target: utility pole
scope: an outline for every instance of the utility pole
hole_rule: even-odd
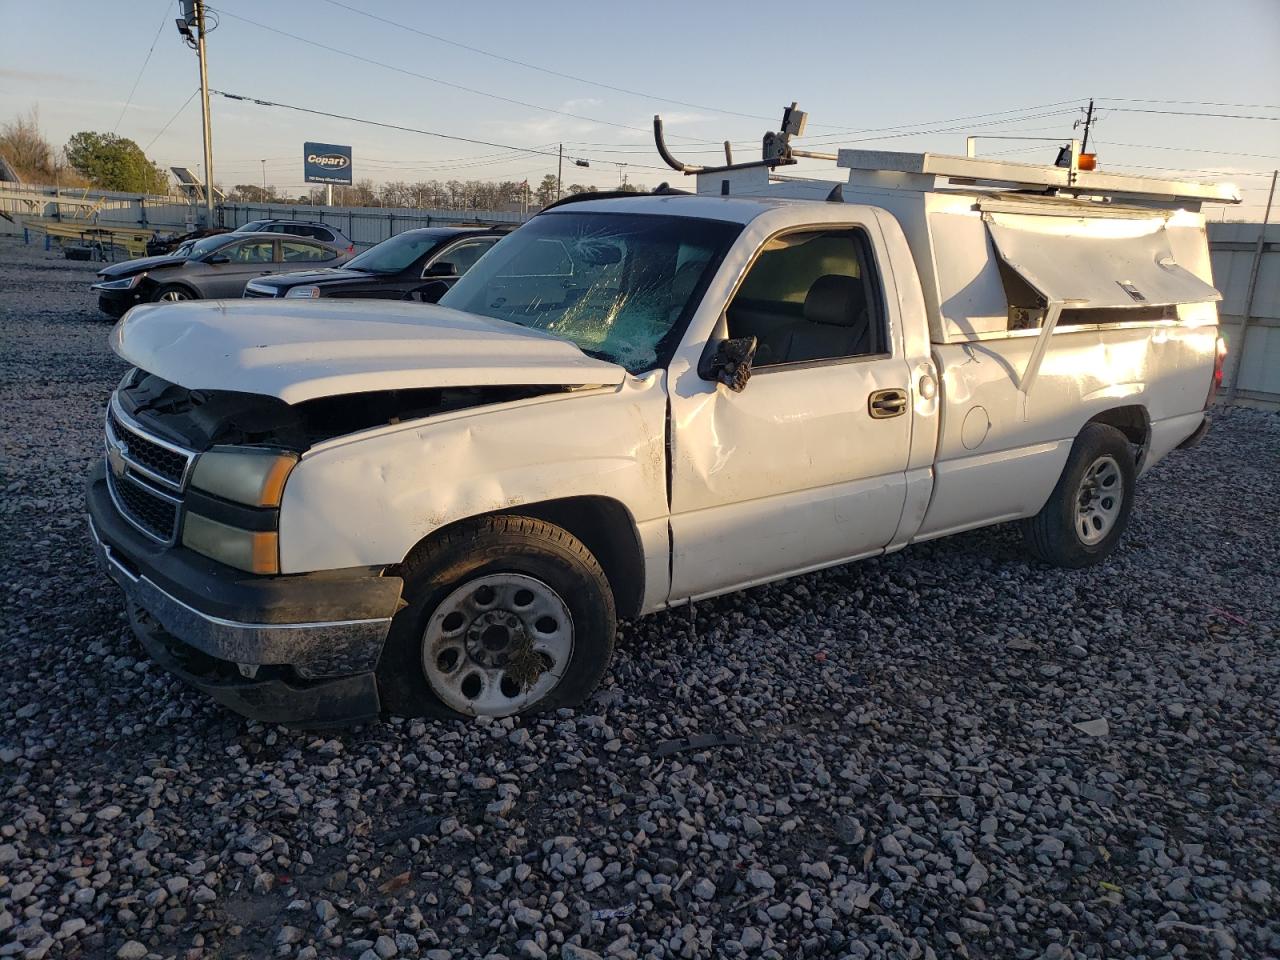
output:
[[[262,159],[260,162],[262,165],[263,185],[264,201],[267,194],[267,190],[266,159]]]
[[[1270,218],[1277,180],[1280,175],[1280,170],[1275,170],[1272,175],[1269,193],[1263,220],[1256,243],[1249,277],[1246,300],[1243,308],[1238,335],[1234,340],[1231,351],[1235,356],[1231,365],[1232,371],[1226,400],[1227,404],[1233,404],[1236,398],[1248,327],[1251,317],[1260,267],[1266,241],[1266,232]]]
[[[205,41],[207,32],[205,0],[182,0],[182,16],[177,21],[178,30],[188,44],[196,49],[198,54],[202,104],[206,225],[213,225],[214,203],[211,127]],[[191,35],[193,20],[195,25],[195,36]]]
[[[205,163],[205,189],[206,225],[212,226],[214,217],[214,208],[212,142],[206,55],[206,14],[204,0],[194,0],[197,24],[197,46],[199,62],[202,99],[203,140]]]
[[[562,178],[563,156],[563,144],[559,144],[559,153],[557,179],[557,190],[556,199],[559,200],[562,196]]]
[[[1093,120],[1094,104],[1092,97],[1089,102],[1084,123],[1084,130],[1080,153],[1088,153],[1088,144],[1090,129]]]

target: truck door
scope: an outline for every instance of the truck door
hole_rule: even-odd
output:
[[[724,320],[729,338],[755,336],[758,343],[751,379],[740,393],[687,373],[671,386],[671,465],[672,601],[706,595],[882,551],[894,538],[904,507],[912,425],[912,392],[901,332],[892,323],[877,262],[877,225],[829,224],[785,230],[767,239],[729,300]]]

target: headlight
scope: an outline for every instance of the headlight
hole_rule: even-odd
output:
[[[286,478],[299,459],[295,453],[228,446],[212,448],[198,457],[191,480],[192,486],[206,492],[240,504],[259,507],[278,507],[281,501]]]
[[[297,286],[290,289],[285,296],[285,298],[308,298],[310,299],[319,298],[321,294],[319,286]]]
[[[127,290],[132,289],[140,282],[144,275],[140,273],[127,278],[100,282],[94,285],[95,289],[110,290]]]
[[[182,541],[184,546],[209,558],[247,572],[258,574],[275,574],[279,572],[278,532],[251,531],[233,527],[188,511],[184,521]]]

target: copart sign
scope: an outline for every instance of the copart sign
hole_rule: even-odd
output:
[[[307,142],[304,145],[304,180],[308,183],[347,184],[352,184],[352,146]]]

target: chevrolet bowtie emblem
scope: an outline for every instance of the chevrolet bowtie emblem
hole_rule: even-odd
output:
[[[127,468],[125,458],[127,447],[123,444],[109,443],[107,447],[107,459],[109,468],[115,477],[121,478],[125,476]]]

